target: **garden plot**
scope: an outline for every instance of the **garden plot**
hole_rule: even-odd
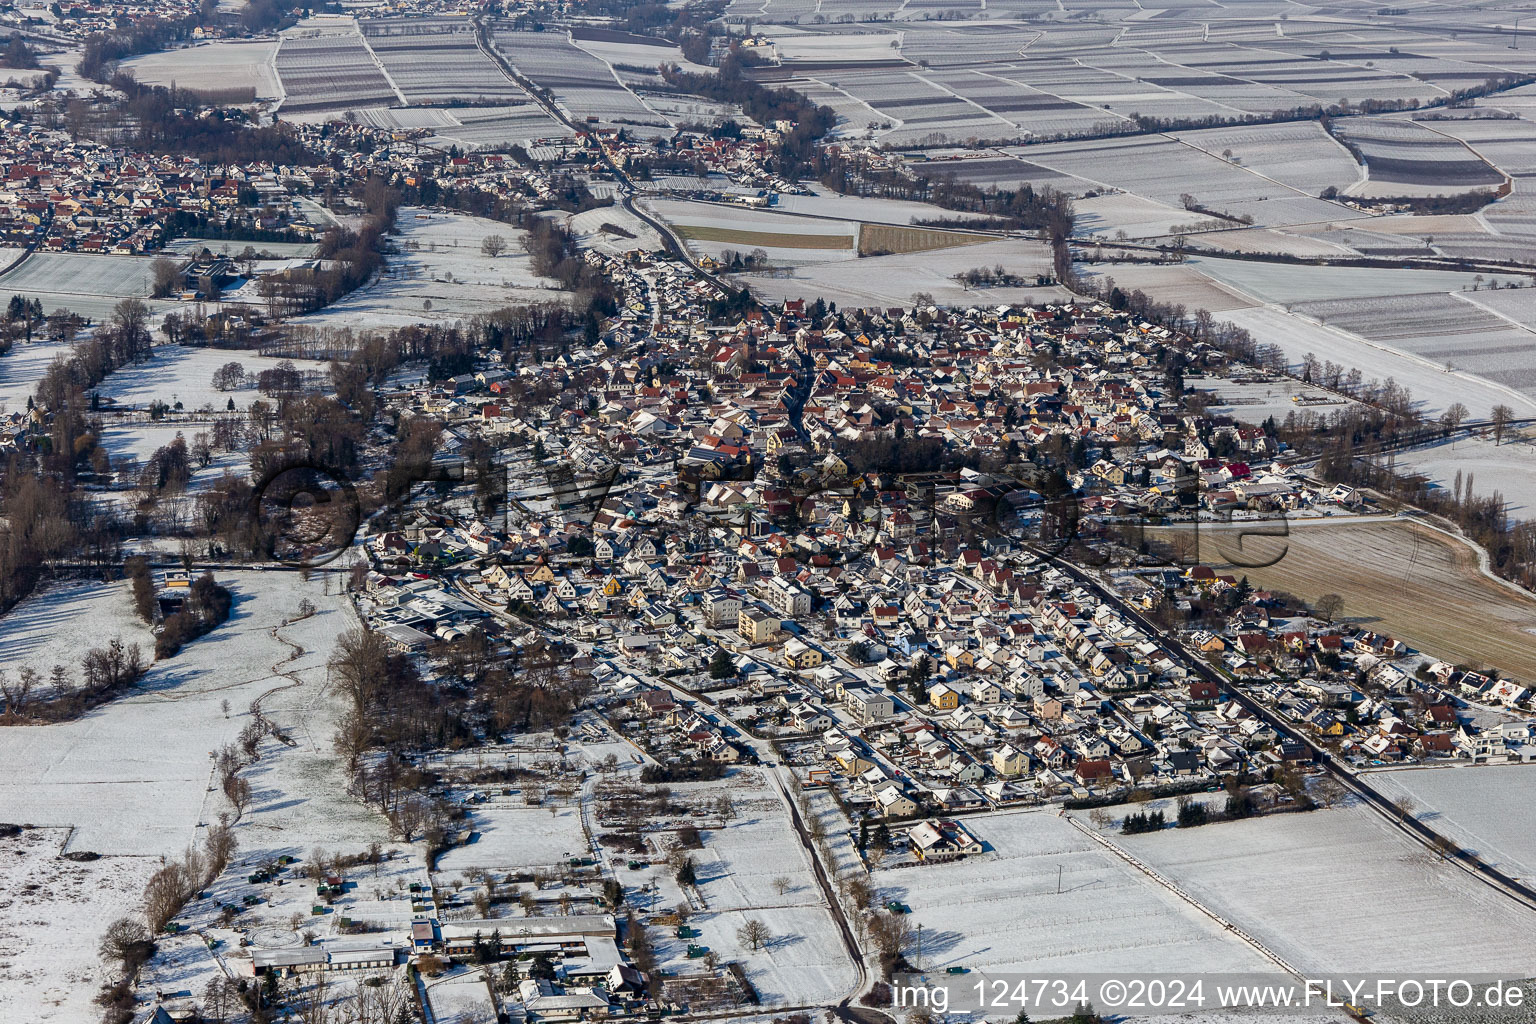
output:
[[[387,78],[351,19],[326,19],[317,24],[316,20],[306,21],[282,34],[274,63],[285,94],[281,109],[282,115],[353,110],[364,107],[404,104],[405,100]]]
[[[584,856],[588,846],[581,827],[581,816],[578,807],[553,805],[530,807],[523,804],[521,796],[493,798],[492,802],[472,807],[467,827],[472,831],[470,843],[449,850],[438,858],[437,869],[440,873],[465,873],[480,869],[507,871],[558,866],[573,856]]]
[[[127,58],[120,65],[142,84],[215,92],[250,88],[257,100],[276,99],[283,94],[274,67],[274,59],[278,46],[275,40],[235,40],[231,39]]]
[[[1526,977],[1531,971],[1523,946],[1531,926],[1531,912],[1405,837],[1385,819],[1357,804],[1303,814],[1278,815],[1138,836],[1117,836],[1114,840],[1305,972],[1346,973],[1484,972]],[[1402,928],[1403,921],[1434,922],[1432,927]]]
[[[959,863],[878,870],[873,874],[878,904],[896,900],[912,907],[913,923],[923,925],[922,968],[933,971],[954,966],[990,972],[1159,971],[1245,972],[1269,969],[1268,961],[1190,905],[1084,835],[1051,810],[986,814],[965,818],[965,825],[987,846],[986,852]]]
[[[1536,874],[1536,802],[1532,798],[1536,775],[1528,765],[1479,765],[1448,768],[1400,770],[1371,773],[1369,782],[1391,797],[1406,796],[1416,805],[1415,816],[1451,838],[1486,863],[1513,877],[1528,879]]]
[[[525,303],[568,300],[555,282],[534,275],[531,258],[520,247],[521,232],[505,223],[459,214],[404,207],[398,214],[394,240],[400,252],[389,257],[387,270],[372,282],[319,312],[302,318],[305,323],[357,327],[395,327],[428,322],[448,322]],[[486,256],[480,248],[485,237],[495,234],[507,239],[507,251],[499,257]]]

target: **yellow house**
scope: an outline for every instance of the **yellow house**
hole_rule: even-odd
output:
[[[782,622],[778,617],[754,608],[743,608],[738,615],[738,633],[745,639],[753,643],[764,642],[777,636]]]
[[[954,645],[945,652],[945,661],[952,669],[973,668],[975,664],[975,656],[970,650]]]
[[[850,749],[839,751],[833,758],[847,776],[859,776],[873,767],[872,763],[861,757]]]
[[[605,582],[602,588],[602,592],[605,596],[612,597],[622,594],[624,588],[622,582],[616,577],[609,577]]]
[[[930,706],[937,710],[946,711],[957,709],[961,700],[958,692],[944,683],[940,683],[930,688],[928,694]]]
[[[993,751],[991,761],[993,769],[1001,776],[1008,777],[1016,776],[1023,773],[1028,766],[1028,756],[1010,744],[1006,744]]]
[[[797,638],[792,638],[785,646],[785,664],[794,669],[810,669],[818,667],[823,663],[822,653],[816,648],[806,644]]]

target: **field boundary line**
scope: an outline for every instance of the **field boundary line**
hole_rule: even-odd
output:
[[[1239,926],[1222,916],[1175,883],[1105,836],[1081,822],[1074,816],[1067,814],[1066,819],[1072,826],[1163,887],[1239,938],[1261,955],[1298,980],[1306,980],[1303,974],[1277,953]]]

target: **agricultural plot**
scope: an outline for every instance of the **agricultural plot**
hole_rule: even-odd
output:
[[[375,19],[360,23],[365,39],[400,92],[413,105],[454,102],[484,104],[529,101],[525,91],[506,76],[496,64],[477,47],[473,24],[466,18]]]
[[[986,846],[986,852],[959,863],[906,869],[886,869],[873,872],[879,902],[898,901],[911,907],[913,923],[923,925],[922,968],[933,972],[956,965],[983,972],[1162,971],[1242,972],[1265,970],[1269,965],[1256,952],[1163,887],[1084,836],[1052,811],[999,812],[966,818],[964,823]]]
[[[858,230],[857,223],[791,216],[704,203],[653,199],[646,204],[649,209],[672,224],[679,235],[693,243],[692,248],[714,257],[728,249],[744,253],[761,247],[775,264],[845,258],[853,256]]]
[[[257,100],[281,98],[282,90],[273,65],[278,43],[270,40],[220,40],[189,47],[127,58],[121,66],[142,84],[170,87],[173,83],[179,88],[211,92],[250,89]]]
[[[453,321],[521,304],[546,301],[565,302],[570,298],[552,282],[534,275],[530,258],[520,247],[518,230],[503,223],[464,215],[405,208],[397,216],[397,244],[401,252],[390,257],[387,268],[378,278],[323,310],[304,318],[304,322],[320,325],[375,327]],[[507,252],[494,258],[480,251],[485,236],[500,235],[508,241]]]
[[[765,301],[776,302],[789,298],[824,298],[846,307],[909,305],[915,292],[931,293],[936,302],[964,306],[1058,301],[1069,294],[1059,287],[1003,287],[968,289],[953,277],[973,268],[992,268],[1000,264],[1008,272],[1029,280],[1052,271],[1049,249],[1041,242],[1008,239],[943,250],[823,262],[805,266],[794,266],[764,274],[741,275],[739,280]]]
[[[1182,303],[1189,309],[1205,309],[1215,313],[1250,307],[1257,304],[1254,300],[1230,291],[1186,265],[1128,264],[1088,264],[1080,267],[1080,272],[1100,282],[1113,279],[1115,286],[1126,292],[1139,289],[1150,294],[1166,296],[1167,300]]]
[[[73,835],[68,827],[35,827],[12,838],[0,839],[0,938],[8,952],[0,962],[0,997],[9,1015],[44,1024],[71,1024],[100,1016],[93,1000],[101,985],[110,981],[95,947],[106,922],[139,910],[144,885],[159,865],[149,857],[106,857],[82,864],[62,859]]]
[[[25,409],[28,398],[35,395],[37,385],[53,360],[68,351],[69,345],[39,340],[31,342],[18,341],[6,355],[0,357],[0,413]]]
[[[1248,126],[1179,133],[1175,137],[1186,144],[1236,164],[1254,173],[1316,196],[1330,186],[1343,189],[1361,179],[1363,173],[1352,157],[1314,121],[1292,124]]]
[[[1522,977],[1530,972],[1519,947],[1530,926],[1529,911],[1414,843],[1373,812],[1354,804],[1297,815],[1278,815],[1138,836],[1116,836],[1115,841],[1303,971],[1334,973],[1405,972],[1490,972]],[[1434,928],[1400,928],[1403,920],[1435,921]],[[1390,944],[1379,940],[1390,932]]]
[[[1342,617],[1400,638],[1423,653],[1454,662],[1496,667],[1518,679],[1536,681],[1536,646],[1531,643],[1531,630],[1536,628],[1536,600],[1482,573],[1472,547],[1425,527],[1403,521],[1348,523],[1328,520],[1293,521],[1286,537],[1266,537],[1213,529],[1200,531],[1200,559],[1221,571],[1247,575],[1255,587],[1284,590],[1310,602],[1329,592],[1343,597]],[[1473,492],[1485,496],[1498,488],[1498,479],[1477,476]],[[1239,551],[1244,562],[1277,561],[1267,566],[1232,565],[1231,559]]]
[[[995,241],[997,236],[946,230],[875,224],[864,224],[859,227],[858,248],[862,256],[922,252],[978,244]]]
[[[527,867],[554,867],[586,851],[586,841],[582,832],[579,810],[573,806],[530,807],[523,804],[520,797],[497,797],[493,802],[474,808],[465,826],[471,830],[470,843],[449,849],[437,861],[439,872],[466,874],[478,869],[505,870],[510,866]]]
[[[1393,461],[1398,473],[1421,473],[1438,488],[1449,491],[1458,473],[1482,482],[1477,485],[1477,493],[1486,493],[1496,487],[1504,500],[1506,513],[1514,520],[1536,520],[1536,447],[1527,428],[1508,433],[1502,444],[1496,446],[1490,436],[1463,436],[1393,454]],[[1473,413],[1480,417],[1486,414],[1482,409]]]
[[[1393,797],[1404,795],[1417,805],[1416,815],[1494,867],[1514,877],[1529,877],[1536,873],[1536,806],[1531,799],[1531,786],[1536,783],[1536,776],[1527,765],[1481,765],[1446,769],[1418,769],[1371,773],[1370,783]]]
[[[1221,158],[1162,135],[1034,146],[1012,152],[1032,162],[1109,188],[1120,189],[1182,210],[1185,196],[1192,197],[1195,205],[1236,217],[1251,216],[1257,224],[1273,226],[1314,222],[1351,215],[1339,206],[1315,198],[1306,192],[1254,174]],[[1204,220],[1205,215],[1186,209],[1186,222]]]
[[[64,308],[93,319],[101,319],[111,315],[114,306],[125,297],[147,299],[153,287],[152,258],[41,252],[29,257],[18,266],[0,276],[0,288],[6,295],[17,294],[39,299],[48,313]],[[169,308],[173,303],[153,299],[147,303],[153,312]]]
[[[1222,318],[1250,331],[1258,343],[1276,345],[1295,369],[1309,352],[1320,359],[1330,359],[1346,367],[1359,368],[1366,379],[1384,380],[1390,377],[1411,391],[1420,411],[1436,415],[1457,401],[1474,410],[1490,409],[1497,404],[1508,404],[1522,416],[1536,415],[1536,399],[1468,372],[1448,370],[1443,362],[1433,362],[1304,317],[1273,305],[1228,311]]]
[[[1461,120],[1438,121],[1424,126],[1438,133],[1461,141],[1495,169],[1507,175],[1536,175],[1536,122],[1521,119]]]
[[[133,692],[75,721],[46,726],[0,729],[0,821],[35,823],[47,841],[23,832],[24,850],[4,857],[5,896],[0,898],[0,936],[30,935],[0,970],[6,1008],[40,1021],[78,1022],[102,978],[93,962],[100,933],[113,918],[138,907],[143,884],[165,856],[177,856],[226,805],[208,790],[211,770],[208,751],[233,740],[249,719],[247,708],[255,698],[281,715],[280,725],[295,739],[294,747],[268,740],[253,778],[254,800],[236,830],[243,858],[303,853],[316,844],[343,841],[353,850],[386,838],[380,821],[346,797],[344,771],[328,740],[337,722],[332,696],[325,696],[325,663],[329,645],[353,620],[344,600],[287,574],[240,572],[219,574],[236,598],[231,621],[185,648],[174,659],[154,665]],[[115,636],[101,619],[107,597],[92,586],[61,603],[55,594],[32,597],[44,619],[10,616],[0,621],[0,651],[43,631],[76,640],[69,664],[77,669],[82,652]],[[46,908],[20,895],[32,883],[57,885]],[[102,859],[80,867],[54,858],[58,851],[98,852]],[[307,620],[284,626],[304,597],[320,609]],[[298,656],[273,631],[303,648]],[[143,640],[124,628],[124,640]]]
[[[1401,184],[1445,191],[1456,191],[1480,187],[1491,188],[1503,182],[1503,176],[1460,142],[1413,122],[1381,118],[1351,118],[1337,122],[1337,130],[1343,139],[1359,149],[1364,158],[1371,182],[1382,187]]]
[[[243,351],[173,345],[157,345],[148,360],[124,366],[106,378],[95,390],[102,397],[122,407],[146,407],[156,400],[173,407],[179,403],[187,413],[206,409],[222,411],[232,397],[241,409],[261,395],[253,389],[230,392],[219,391],[211,385],[214,372],[228,362],[239,362],[248,375],[254,376],[266,369],[274,368],[284,360]],[[328,365],[324,361],[290,360],[301,371],[324,371]]]
[[[520,73],[541,88],[549,91],[566,115],[576,119],[595,119],[600,122],[671,127],[669,123],[620,83],[607,63],[573,44],[567,33],[520,31],[498,26],[491,37],[495,47]]]
[[[507,149],[514,145],[529,146],[536,141],[566,140],[573,137],[571,131],[532,100],[519,105],[466,108],[455,109],[448,124],[434,126],[433,143],[439,145],[457,145],[471,151]]]
[[[274,62],[286,96],[280,108],[284,115],[348,110],[373,106],[390,106],[407,102],[388,79],[353,22],[348,19],[343,27],[332,22],[323,28],[308,27],[313,23],[307,22],[283,34]]]

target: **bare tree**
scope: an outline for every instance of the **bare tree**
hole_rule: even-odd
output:
[[[491,234],[484,237],[481,243],[481,252],[489,257],[496,258],[503,254],[507,248],[507,241],[505,237],[499,234]]]
[[[1467,407],[1459,401],[1449,406],[1441,416],[1441,422],[1448,431],[1455,431],[1469,414]]]
[[[773,879],[771,883],[773,889],[781,897],[787,894],[794,886],[792,880],[785,876],[780,876]]]
[[[760,919],[749,919],[737,931],[737,940],[754,951],[759,950],[771,940],[771,935],[767,926]]]
[[[154,945],[145,926],[137,920],[127,917],[120,917],[107,926],[99,945],[99,952],[104,959],[119,964],[125,976],[131,976],[153,953]]]
[[[1510,422],[1513,418],[1513,411],[1508,405],[1500,404],[1493,407],[1490,417],[1494,432],[1496,446],[1500,445],[1505,432]]]
[[[203,991],[200,1011],[203,1019],[211,1024],[223,1024],[232,1017],[242,1005],[235,983],[227,977],[219,976],[210,980]]]
[[[1311,794],[1315,800],[1325,808],[1332,808],[1341,802],[1347,794],[1345,787],[1336,780],[1330,777],[1325,777],[1318,780],[1311,788]]]
[[[1313,604],[1313,610],[1317,616],[1329,622],[1334,621],[1343,611],[1344,601],[1341,595],[1334,593],[1320,595]]]

